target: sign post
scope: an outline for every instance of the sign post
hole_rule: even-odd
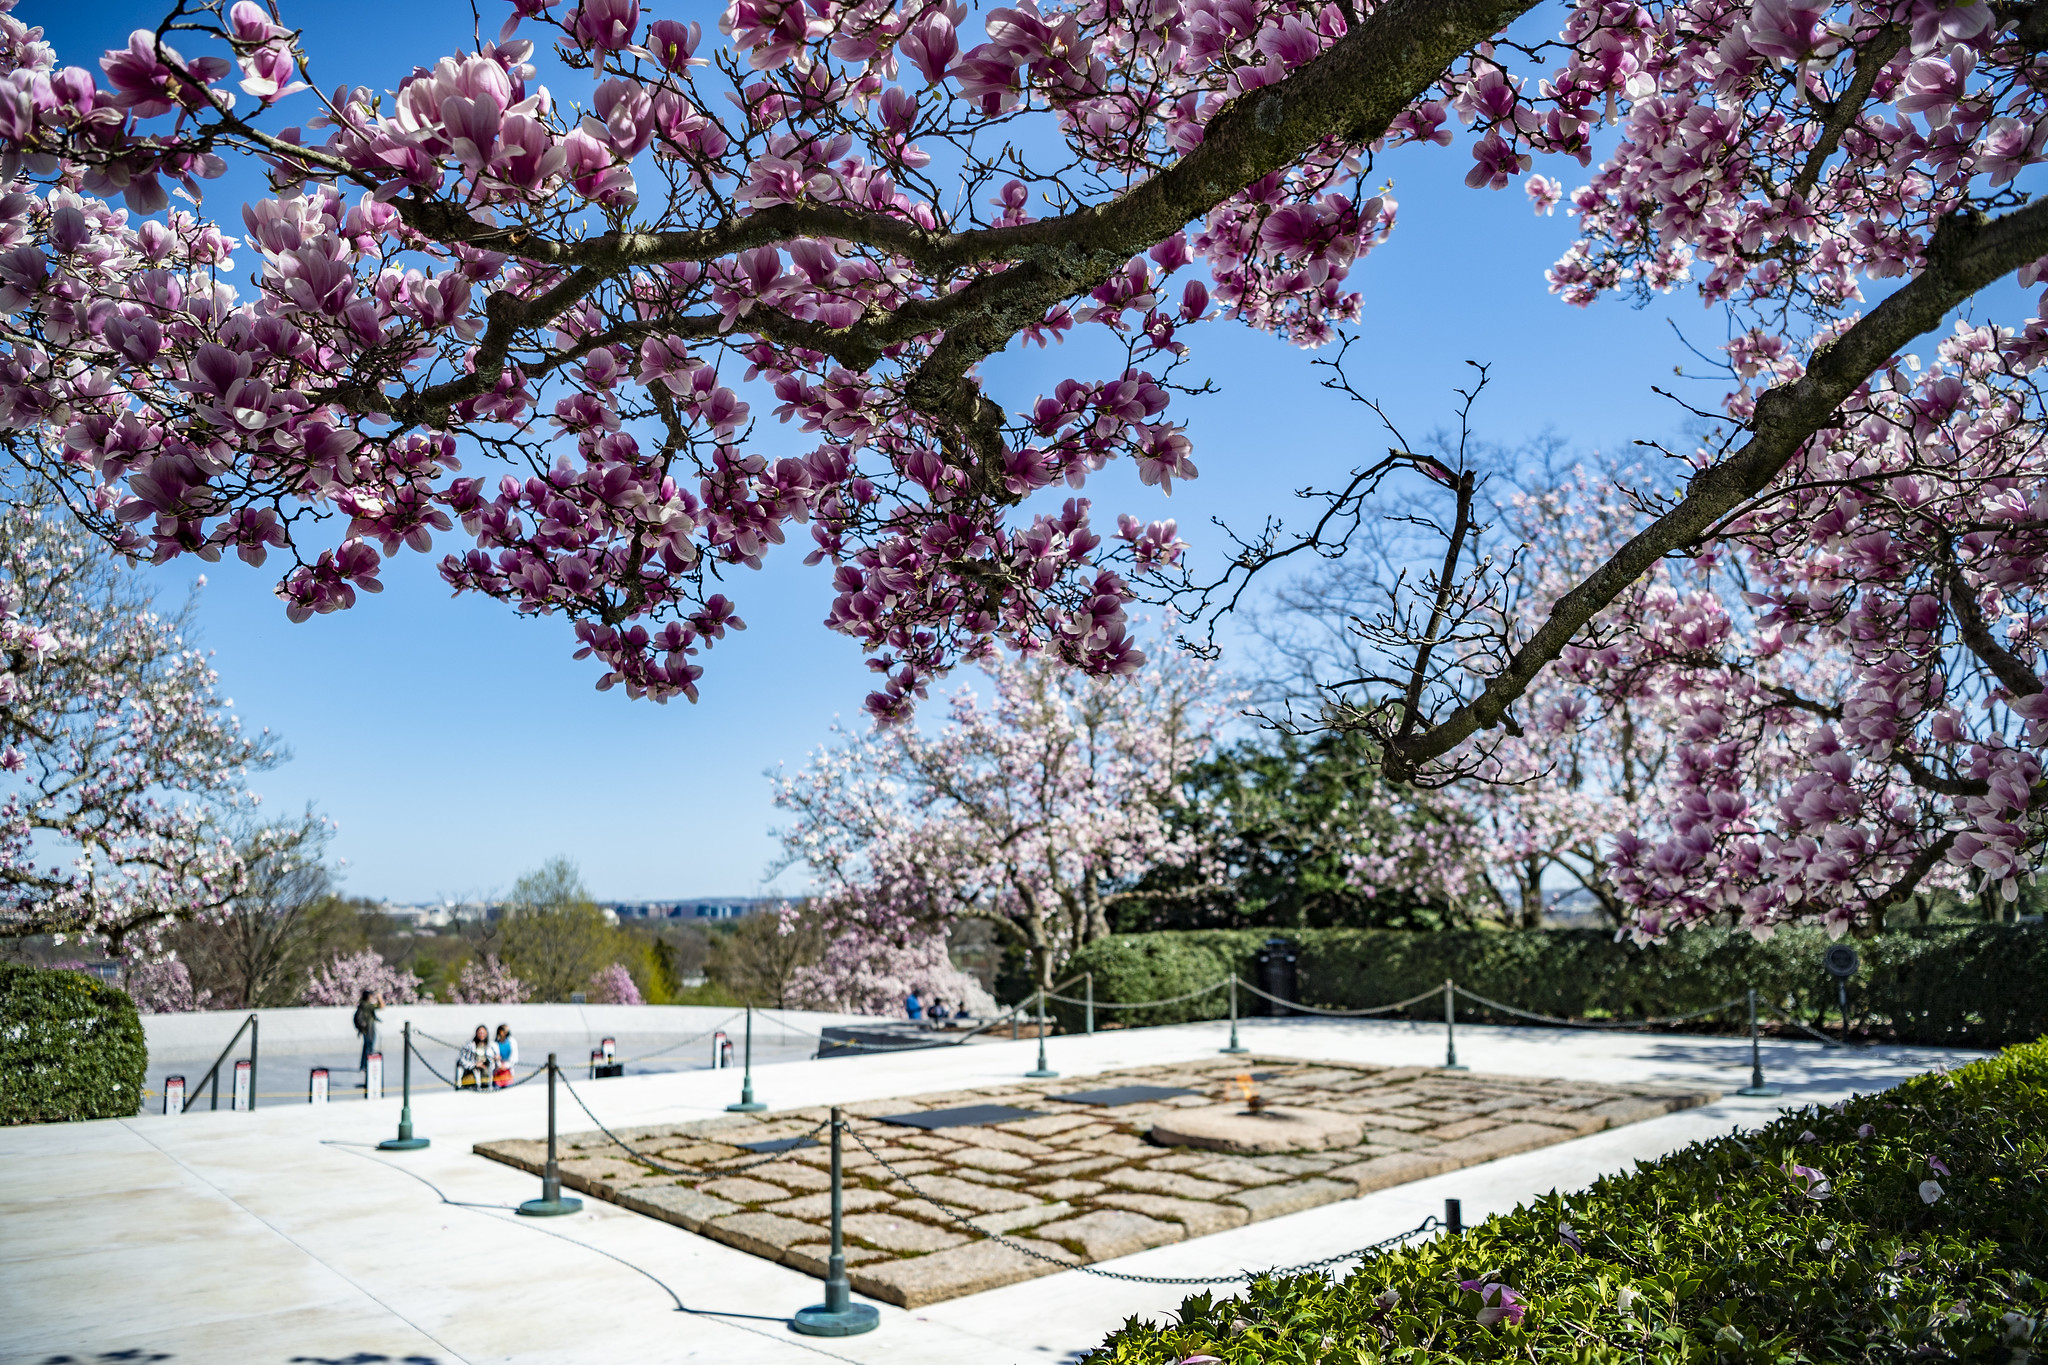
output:
[[[182,1115],[185,1108],[186,1081],[183,1075],[167,1076],[164,1085],[164,1114],[169,1115]]]
[[[372,1052],[368,1056],[365,1072],[365,1099],[371,1101],[380,1101],[383,1097],[383,1057],[381,1052]]]
[[[329,1101],[329,1069],[322,1067],[310,1068],[309,1079],[309,1103],[315,1105],[326,1105]]]
[[[253,1108],[253,1065],[248,1059],[235,1061],[231,1109],[237,1111],[249,1110]]]

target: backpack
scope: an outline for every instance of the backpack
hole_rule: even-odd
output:
[[[364,1001],[357,1006],[353,1018],[355,1031],[361,1034],[367,1034],[372,1026],[374,1015],[370,1002]]]

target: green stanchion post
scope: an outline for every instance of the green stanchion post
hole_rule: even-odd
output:
[[[1221,1050],[1224,1054],[1236,1055],[1247,1053],[1251,1050],[1240,1045],[1238,1031],[1237,979],[1233,973],[1229,980],[1230,1035],[1228,1046]]]
[[[1046,1039],[1046,1023],[1045,992],[1041,986],[1038,996],[1038,1012],[1037,1025],[1038,1055],[1036,1068],[1025,1073],[1026,1078],[1036,1079],[1055,1078],[1060,1074],[1048,1068],[1045,1043]]]
[[[1781,1093],[1777,1088],[1766,1085],[1760,1061],[1760,1048],[1756,990],[1752,987],[1748,991],[1749,1031],[1752,1048],[1752,1073],[1750,1085],[1737,1091],[1738,1095],[1749,1097],[1777,1097]]]
[[[766,1111],[766,1104],[755,1101],[751,1079],[751,1005],[746,1007],[743,1083],[741,1101],[727,1106],[727,1112],[752,1113]]]
[[[790,1324],[797,1333],[816,1336],[850,1336],[874,1330],[879,1321],[879,1311],[870,1305],[852,1303],[846,1270],[842,1230],[842,1131],[845,1125],[841,1108],[831,1110],[830,1238],[824,1303],[797,1311]]]
[[[410,1021],[403,1025],[402,1104],[397,1137],[377,1144],[381,1150],[415,1150],[428,1147],[431,1140],[414,1135],[410,1104],[410,1062],[412,1051],[410,1040]]]
[[[1085,995],[1086,1001],[1084,1023],[1084,1032],[1091,1036],[1095,1028],[1092,971],[1085,974]]]
[[[548,1080],[548,1130],[547,1157],[544,1169],[542,1198],[521,1203],[517,1208],[517,1213],[529,1216],[555,1216],[571,1214],[580,1210],[583,1201],[573,1197],[565,1197],[561,1195],[557,1151],[555,1084],[558,1070],[555,1053],[550,1053],[547,1060]]]
[[[1446,979],[1445,986],[1446,1060],[1443,1069],[1451,1071],[1464,1071],[1470,1069],[1458,1063],[1455,1048],[1455,991],[1453,979]]]

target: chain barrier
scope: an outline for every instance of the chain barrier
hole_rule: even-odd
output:
[[[1610,1021],[1575,1020],[1540,1014],[1512,1007],[1479,995],[1464,988],[1453,986],[1456,993],[1475,1003],[1504,1013],[1564,1027],[1599,1029],[1627,1029],[1682,1022],[1721,1012],[1735,1006],[1746,1005],[1748,996],[1734,998],[1704,1009],[1685,1014]]]
[[[527,1074],[502,1087],[483,1085],[470,1087],[481,1092],[515,1088],[532,1080],[546,1070],[546,1063],[537,1063]],[[412,1047],[412,1052],[435,1077],[457,1091],[463,1088],[458,1081],[443,1074],[428,1060],[415,1043]],[[422,1038],[460,1053],[462,1048],[414,1028],[412,1032],[415,1038]]]
[[[1207,995],[1228,985],[1228,977],[1214,983],[1210,986],[1162,1000],[1122,1003],[1068,997],[1051,991],[1045,992],[1045,998],[1069,1004],[1085,1006],[1091,1004],[1098,1010],[1137,1009],[1171,1005]]]
[[[1394,1245],[1443,1226],[1440,1219],[1430,1214],[1416,1227],[1352,1251],[1293,1266],[1279,1267],[1259,1272],[1240,1271],[1234,1274],[1203,1277],[1175,1277],[1147,1276],[1109,1270],[1056,1257],[975,1224],[954,1207],[924,1191],[875,1151],[848,1119],[844,1129],[865,1152],[902,1185],[970,1231],[1028,1257],[1063,1269],[1077,1270],[1104,1278],[1134,1283],[1179,1286],[1249,1283],[1263,1277],[1303,1273],[1334,1265]]]
[[[1783,1022],[1805,1033],[1832,1048],[1847,1048],[1859,1051],[1864,1045],[1833,1037],[1809,1026],[1791,1015],[1768,998],[1760,998],[1762,1003]]]
[[[1238,984],[1247,990],[1273,1003],[1308,1014],[1332,1017],[1362,1017],[1387,1013],[1409,1007],[1426,1000],[1442,998],[1442,987],[1434,987],[1408,999],[1390,1004],[1362,1009],[1350,1010],[1329,1009],[1311,1006],[1271,994],[1239,977]]]
[[[607,1138],[635,1160],[665,1173],[686,1176],[722,1175],[735,1174],[765,1164],[788,1159],[785,1152],[767,1154],[756,1160],[737,1166],[721,1163],[707,1163],[705,1170],[672,1166],[641,1152],[619,1137],[598,1118],[566,1078],[560,1078],[559,1082],[588,1117]],[[830,1126],[830,1118],[820,1122],[807,1132],[796,1136],[795,1141],[812,1138]]]

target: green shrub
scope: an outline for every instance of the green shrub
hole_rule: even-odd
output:
[[[128,994],[83,973],[0,964],[0,1125],[131,1116],[139,1111],[147,1064],[147,1047],[137,1011]]]
[[[1337,1284],[1319,1275],[1260,1279],[1238,1298],[1190,1297],[1170,1328],[1132,1322],[1083,1359],[1087,1365],[1164,1365],[1206,1355],[1230,1365],[1483,1361],[1890,1361],[1919,1358],[2024,1362],[2030,1340],[2048,1343],[2048,1264],[2048,1045],[2036,1044],[1833,1107],[1787,1114],[1757,1134],[1706,1141],[1575,1194],[1546,1196],[1466,1232],[1372,1257]]]
[[[1300,1000],[1327,1008],[1362,1008],[1410,997],[1454,978],[1465,989],[1522,1009],[1569,1018],[1624,1018],[1688,1013],[1740,995],[1753,985],[1766,1000],[1792,1000],[1794,1013],[1810,1023],[1838,1021],[1836,984],[1819,966],[1829,940],[1820,928],[1797,927],[1760,942],[1744,931],[1704,928],[1681,931],[1664,944],[1638,948],[1600,930],[1400,932],[1383,930],[1299,929],[1283,934],[1298,947]],[[1862,1030],[1891,1040],[1953,1046],[1996,1047],[2048,1033],[2048,928],[2038,925],[1960,924],[1911,928],[1855,942],[1863,966],[1849,985],[1849,1011]],[[1099,1002],[1142,1001],[1172,997],[1207,985],[1232,972],[1256,982],[1255,955],[1273,931],[1247,929],[1118,935],[1090,944],[1062,969],[1062,977],[1090,970]],[[1098,1013],[1098,1020],[1155,1024],[1219,1018],[1228,1011],[1227,995],[1220,991],[1177,1006]],[[1512,1022],[1462,999],[1458,1017],[1475,1022]],[[1413,1018],[1441,1018],[1441,1000],[1427,1000],[1405,1013]],[[1072,1028],[1081,1011],[1063,1005],[1062,1022]],[[1254,998],[1241,994],[1240,1009],[1251,1014]]]

